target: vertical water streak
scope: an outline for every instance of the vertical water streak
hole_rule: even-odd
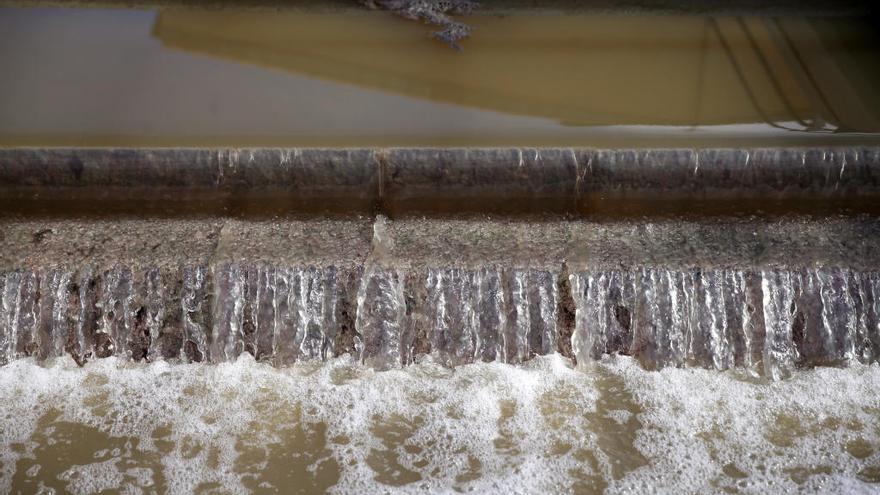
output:
[[[324,300],[321,307],[322,311],[320,324],[322,340],[321,349],[321,358],[326,359],[333,356],[335,352],[335,344],[339,331],[336,314],[339,295],[338,286],[338,274],[335,266],[330,266],[321,270],[324,288],[323,293]]]
[[[373,243],[373,250],[366,262],[357,295],[357,313],[354,325],[359,336],[356,340],[355,347],[362,362],[377,369],[386,369],[402,365],[401,339],[404,332],[406,309],[403,272],[391,265],[393,241],[387,231],[387,219],[379,214],[374,222]]]
[[[2,307],[0,307],[0,352],[0,364],[5,364],[11,361],[17,357],[16,347],[18,324],[18,312],[20,307],[21,293],[22,273],[19,269],[15,271],[7,272],[4,277],[4,281],[2,299]]]
[[[116,266],[103,273],[96,305],[101,311],[101,316],[96,333],[96,344],[100,347],[97,351],[99,357],[104,357],[108,355],[117,355],[121,357],[131,357],[127,346],[133,327],[133,318],[132,305],[134,296],[133,292],[131,271],[125,267]]]
[[[656,270],[645,268],[635,275],[640,288],[639,297],[640,304],[636,305],[635,319],[638,323],[635,329],[639,345],[636,351],[639,360],[650,368],[659,368],[668,360],[668,348],[667,341],[668,331],[671,323],[668,319],[668,310],[664,291],[658,279]]]
[[[52,269],[43,279],[41,283],[41,291],[38,332],[38,341],[40,352],[40,357],[44,359],[62,356],[67,342],[69,327],[67,317],[69,299],[68,294],[68,286],[72,277],[72,273],[59,269]]]
[[[365,364],[380,370],[401,366],[401,337],[403,330],[406,306],[404,294],[404,277],[399,270],[376,263],[368,263],[362,277],[357,296],[357,313],[355,325],[361,339],[359,352],[361,361]]]
[[[454,325],[455,332],[451,335],[454,343],[452,355],[455,357],[455,361],[462,364],[474,362],[477,352],[477,328],[479,319],[477,313],[479,305],[477,284],[479,283],[479,276],[476,272],[469,270],[457,270],[453,276],[453,280],[450,286],[453,290],[453,294],[460,302],[457,319],[461,322]]]
[[[498,360],[502,358],[502,333],[506,326],[505,300],[501,272],[495,268],[483,268],[475,273],[474,284],[476,295],[476,306],[475,355],[475,359],[487,362]]]
[[[675,351],[674,334],[677,330],[673,319],[672,292],[669,284],[670,280],[666,274],[667,270],[648,268],[643,268],[636,276],[640,290],[638,291],[640,304],[636,304],[637,338],[639,344],[635,350],[640,360],[650,368],[659,368],[674,363],[677,357]]]
[[[690,338],[690,347],[688,351],[688,363],[695,366],[707,366],[711,361],[711,330],[708,317],[706,296],[707,292],[704,286],[704,279],[702,269],[693,269],[688,272],[685,284],[687,288],[689,324],[691,329]]]
[[[524,362],[529,356],[528,335],[531,327],[528,291],[528,273],[522,270],[514,269],[509,273],[507,279],[508,307],[507,326],[502,335],[503,362],[514,364]]]
[[[662,273],[665,280],[665,287],[668,292],[669,306],[669,323],[670,327],[669,342],[669,363],[679,367],[684,364],[687,358],[687,350],[690,339],[690,322],[688,315],[690,310],[687,305],[687,299],[684,293],[685,274],[679,270],[663,269]]]
[[[646,329],[642,329],[640,340],[634,340],[634,333],[638,324],[638,316],[636,310],[636,280],[632,273],[619,270],[601,270],[570,275],[575,306],[575,327],[572,337],[572,348],[578,362],[582,363],[597,358],[604,353],[642,354],[650,343],[651,335],[645,335]]]
[[[529,289],[528,293],[530,304],[530,326],[528,338],[528,343],[531,354],[546,355],[556,351],[557,324],[557,275],[548,271],[533,271],[528,274]]]
[[[114,341],[117,342],[117,354],[129,358],[131,357],[131,345],[134,335],[135,300],[136,294],[132,273],[129,268],[119,268],[118,284],[116,288],[115,298],[118,302],[119,311],[116,312],[116,321],[113,328],[114,332]]]
[[[683,292],[686,303],[688,327],[687,348],[687,362],[692,365],[703,366],[707,365],[711,360],[709,351],[710,339],[706,324],[704,308],[706,304],[705,297],[706,293],[703,287],[702,271],[698,269],[692,269],[685,272],[682,280]]]
[[[7,364],[7,348],[8,336],[7,321],[5,304],[6,298],[6,280],[7,274],[5,273],[0,274],[0,366]]]
[[[592,273],[572,273],[569,277],[572,293],[572,297],[575,303],[575,326],[571,338],[572,352],[577,364],[582,365],[596,357],[598,353],[593,350],[596,345],[591,330],[597,326],[599,321],[598,314],[600,306],[595,299],[595,284]]]
[[[201,267],[185,266],[183,270],[183,281],[181,297],[181,304],[184,342],[180,351],[181,359],[199,362],[210,360],[208,342],[208,337],[210,330],[204,318],[206,308],[203,307],[207,294],[207,268]]]
[[[30,270],[24,270],[20,280],[19,297],[17,302],[15,329],[15,338],[13,342],[14,356],[30,356],[36,354],[38,350],[37,331],[39,316],[40,280],[36,273]]]
[[[215,275],[214,324],[209,345],[210,359],[215,362],[232,361],[236,359],[244,349],[243,310],[245,294],[245,275],[238,264],[229,264],[215,268]]]
[[[727,306],[724,282],[726,277],[722,270],[709,270],[702,273],[705,306],[703,308],[709,332],[709,349],[712,365],[718,370],[725,370],[733,366],[733,357],[729,333],[729,326],[727,316]]]
[[[79,272],[77,295],[78,306],[74,324],[74,344],[71,352],[74,358],[78,363],[82,364],[94,353],[95,332],[98,325],[96,306],[96,282],[93,276],[93,271],[91,267],[87,267]]]
[[[36,320],[34,338],[34,346],[37,350],[36,355],[38,359],[42,360],[50,358],[54,345],[52,341],[53,306],[53,302],[55,295],[57,282],[55,278],[57,270],[53,269],[47,271],[37,275],[37,284],[39,295],[35,309]]]
[[[310,267],[300,272],[298,290],[299,298],[297,306],[298,314],[297,346],[302,357],[312,359],[321,358],[325,339],[323,331],[325,298],[324,293],[325,285],[322,271],[315,267]]]
[[[589,306],[588,313],[590,317],[587,321],[586,329],[591,341],[587,351],[596,358],[603,353],[610,352],[614,347],[616,321],[614,317],[616,305],[612,293],[619,293],[620,285],[620,271],[610,271],[589,274],[586,280],[586,302]],[[632,308],[627,308],[627,318],[632,322]]]
[[[762,274],[763,307],[765,326],[765,337],[763,357],[763,364],[766,376],[774,380],[778,380],[789,375],[797,358],[797,350],[792,339],[793,309],[795,295],[791,272],[780,270],[764,270]]]
[[[296,361],[297,349],[295,345],[296,331],[295,324],[296,298],[296,291],[294,287],[299,284],[299,270],[280,268],[275,271],[275,286],[273,304],[273,310],[275,317],[273,328],[272,353],[274,363],[279,366],[289,365]]]
[[[875,291],[873,286],[876,279],[876,272],[852,272],[853,279],[851,285],[856,288],[858,300],[857,304],[860,310],[858,316],[858,326],[856,334],[856,350],[857,358],[864,364],[871,363],[877,359],[879,330],[877,322],[877,314],[874,305],[879,294]]]
[[[256,292],[253,304],[254,310],[254,325],[253,350],[255,359],[259,361],[270,361],[274,359],[274,340],[276,332],[275,326],[277,319],[276,313],[277,285],[277,273],[280,269],[270,266],[257,268]]]
[[[821,295],[821,281],[818,271],[808,268],[791,270],[791,282],[794,292],[794,305],[792,319],[792,338],[798,350],[798,364],[825,364],[833,346],[833,336],[828,333],[829,328],[822,319],[823,306]]]
[[[637,287],[637,278],[633,272],[621,270],[612,270],[607,289],[607,295],[611,303],[606,309],[604,317],[606,321],[605,325],[608,330],[606,339],[609,352],[617,352],[625,354],[633,354],[637,342],[635,341],[636,329],[640,323],[637,318],[638,312],[638,305],[637,294],[641,289]]]
[[[242,280],[241,291],[241,351],[236,351],[235,358],[243,352],[256,356],[255,340],[258,332],[258,315],[259,301],[261,293],[260,280],[261,267],[257,264],[241,265],[241,276]]]
[[[426,283],[427,294],[426,299],[428,318],[428,324],[427,337],[433,352],[438,354],[445,351],[445,329],[447,325],[447,319],[446,315],[447,307],[445,303],[444,283],[442,274],[442,270],[434,269],[428,269]]]
[[[419,355],[431,351],[428,335],[430,325],[427,283],[429,277],[428,270],[407,270],[404,279],[405,302],[406,304],[404,322],[405,322],[400,339],[401,361],[405,366],[414,363]]]
[[[868,272],[864,276],[866,292],[870,292],[870,299],[871,303],[866,313],[871,316],[866,317],[866,332],[867,338],[871,344],[871,355],[876,360],[880,354],[880,272]]]
[[[838,268],[817,270],[820,283],[820,295],[822,303],[822,310],[821,315],[826,337],[825,348],[826,356],[833,360],[851,361],[856,358],[855,346],[857,323],[855,303],[850,292],[849,281],[849,273]]]
[[[752,358],[754,337],[753,337],[755,322],[749,305],[746,277],[746,273],[741,270],[726,270],[724,283],[727,307],[727,319],[730,329],[728,333],[731,339],[731,348],[733,355],[733,365],[751,368],[753,364]]]
[[[147,359],[150,361],[155,361],[162,358],[162,331],[165,319],[165,302],[162,276],[159,268],[152,268],[147,271],[144,276],[145,288],[145,299],[146,325],[149,336],[149,346],[147,352]]]
[[[764,343],[766,339],[766,327],[763,308],[763,293],[761,281],[761,272],[757,271],[744,272],[745,294],[745,310],[748,314],[748,330],[750,352],[748,356],[751,371],[759,374],[762,370]]]
[[[474,290],[475,278],[473,272],[456,268],[429,269],[426,284],[427,293],[428,335],[432,350],[443,363],[453,366],[472,362],[476,353],[476,329],[477,321],[475,309],[475,298],[478,291]]]

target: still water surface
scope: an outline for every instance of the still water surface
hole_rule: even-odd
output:
[[[340,146],[693,146],[879,143],[880,123],[880,42],[871,24],[859,19],[580,15],[539,15],[475,16],[464,20],[475,28],[461,53],[429,38],[426,26],[377,12],[326,13],[212,10],[131,10],[0,8],[0,63],[7,77],[0,78],[0,145],[193,146],[197,145]]]

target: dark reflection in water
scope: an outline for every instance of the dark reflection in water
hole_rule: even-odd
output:
[[[461,53],[426,38],[423,27],[379,13],[347,14],[288,12],[84,10],[7,8],[0,14],[0,62],[9,76],[0,80],[0,145],[277,145],[281,146],[434,145],[717,145],[825,143],[876,143],[880,122],[876,37],[867,26],[853,19],[558,15],[480,16],[467,20],[476,29]]]

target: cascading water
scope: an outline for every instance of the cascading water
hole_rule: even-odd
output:
[[[0,493],[485,493],[489,494],[776,493],[880,493],[880,94],[871,13],[843,2],[706,2],[662,2],[682,15],[654,16],[648,2],[485,2],[463,54],[414,37],[393,15],[348,15],[357,2],[277,2],[279,9],[28,9],[26,0],[0,11],[0,180]],[[453,43],[469,30],[445,15],[468,12],[470,0],[361,0],[365,4],[440,25],[439,37]],[[82,0],[76,4],[142,3]]]
[[[389,265],[388,257],[393,245],[386,231],[386,219],[380,215],[373,226],[373,250],[367,261],[357,294],[357,308],[356,329],[358,333],[356,344],[356,351],[363,363],[378,369],[386,369],[401,365],[401,337],[403,330],[406,303],[404,297],[404,281],[401,271]]]
[[[12,412],[0,437],[0,487],[33,486],[42,475],[81,492],[150,485],[170,491],[198,491],[206,483],[235,492],[290,485],[341,491],[438,490],[445,486],[499,493],[499,480],[518,483],[524,491],[631,492],[647,484],[695,492],[773,487],[791,491],[845,491],[878,482],[877,419],[877,366],[861,366],[875,361],[880,349],[880,272],[827,266],[748,269],[669,266],[612,267],[505,263],[419,266],[399,262],[390,221],[380,217],[375,223],[371,250],[361,266],[302,266],[226,259],[202,265],[21,268],[0,275],[0,397]],[[849,365],[796,371],[814,365]]]
[[[577,305],[577,319],[573,339],[573,351],[580,362],[594,359],[605,353],[631,354],[649,367],[700,365],[723,370],[739,365],[749,368],[761,364],[760,370],[770,377],[780,378],[798,364],[841,364],[857,359],[863,362],[873,362],[880,339],[877,305],[880,289],[877,272],[858,272],[835,268],[818,268],[798,270],[769,269],[761,271],[645,268],[631,271],[615,270],[588,271],[572,275],[573,296]]]
[[[144,269],[116,266],[106,269],[18,269],[3,274],[0,307],[0,355],[6,364],[25,355],[47,360],[68,353],[78,361],[113,355],[136,360],[232,361],[244,352],[279,366],[353,352],[364,363],[381,370],[411,363],[419,354],[431,353],[448,366],[484,361],[518,362],[564,350],[570,335],[572,355],[580,364],[614,353],[631,355],[648,368],[700,366],[722,370],[740,366],[779,379],[800,366],[874,362],[880,349],[880,273],[831,267],[757,270],[649,267],[625,269],[585,269],[565,277],[561,271],[500,267],[408,268],[394,264],[384,218],[376,222],[373,250],[353,287],[346,282],[348,274],[333,267],[286,267],[263,264],[222,263],[212,267],[187,266],[177,270]],[[574,322],[565,322],[560,309],[566,296],[574,301]]]

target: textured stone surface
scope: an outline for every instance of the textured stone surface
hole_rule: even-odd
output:
[[[874,148],[720,150],[512,149],[374,149],[332,150],[310,149],[152,149],[130,150],[96,149],[0,149],[0,205],[4,212],[46,214],[159,214],[171,215],[189,213],[263,215],[324,212],[369,214],[380,211],[395,215],[433,213],[574,213],[603,215],[720,214],[807,212],[880,212],[880,150]]]
[[[801,217],[776,219],[722,218],[697,221],[673,219],[601,222],[550,217],[530,219],[504,217],[468,218],[406,218],[389,222],[387,229],[394,242],[389,257],[395,266],[406,268],[499,266],[559,270],[564,263],[573,269],[636,265],[730,267],[833,265],[864,269],[880,268],[880,220],[873,216],[812,219]],[[362,266],[371,251],[373,217],[249,220],[230,218],[190,219],[131,219],[109,220],[25,219],[0,221],[0,267],[4,270],[53,266],[89,266],[108,267],[119,264],[141,267],[175,267],[183,264],[204,265],[212,263],[262,263],[293,266],[328,265],[351,268]]]

